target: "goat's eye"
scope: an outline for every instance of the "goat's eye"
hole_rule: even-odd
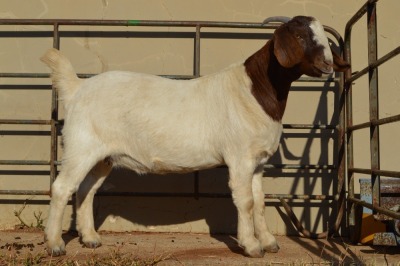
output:
[[[296,37],[298,39],[303,39],[303,37],[301,35],[297,34]]]

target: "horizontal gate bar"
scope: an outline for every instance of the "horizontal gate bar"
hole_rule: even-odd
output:
[[[50,78],[50,74],[48,73],[0,73],[0,77],[3,78]],[[305,76],[300,78],[295,82],[337,82],[341,79],[332,77],[325,78],[305,77]],[[172,79],[180,79],[187,80],[196,78],[198,76],[192,75],[159,75],[159,76]],[[95,74],[83,73],[79,73],[76,75],[80,78],[89,78],[96,75],[101,74],[99,73]]]
[[[388,117],[376,120],[373,120],[369,122],[363,123],[356,125],[350,126],[348,127],[348,131],[352,131],[361,129],[365,128],[369,128],[371,126],[376,126],[391,123],[395,122],[400,121],[400,115],[396,115],[394,116]]]
[[[0,195],[45,195],[49,196],[50,195],[50,191],[42,190],[0,190]]]
[[[121,197],[125,196],[148,197],[191,197],[214,198],[231,198],[231,193],[196,193],[188,192],[190,193],[160,192],[127,192],[105,191],[98,191],[95,196],[110,196]],[[266,200],[275,199],[286,199],[293,200],[297,199],[304,200],[333,200],[336,198],[333,196],[325,195],[321,195],[285,194],[265,194],[264,197]],[[0,195],[50,195],[50,191],[42,190],[0,190]]]
[[[346,83],[349,84],[356,80],[362,76],[368,73],[369,73],[369,71],[378,67],[382,64],[399,54],[400,54],[400,46],[390,52],[373,63],[369,65],[360,71],[358,72],[350,78],[346,80]]]
[[[0,160],[0,165],[50,165],[50,163],[49,161],[39,160]]]
[[[372,174],[381,176],[392,177],[400,178],[400,172],[396,171],[377,170],[368,169],[356,168],[348,168],[349,172],[355,173],[359,173],[371,175]]]
[[[359,199],[351,197],[348,197],[347,199],[352,202],[376,211],[380,213],[384,214],[391,217],[395,219],[400,219],[400,213],[398,212],[394,212],[384,208],[378,206],[374,206],[370,203],[368,203]]]
[[[284,199],[297,200],[295,199],[304,200],[334,200],[338,198],[338,196],[328,195],[303,195],[279,194],[265,194],[265,199]]]
[[[283,128],[288,129],[336,129],[337,127],[336,125],[332,125],[316,124],[283,124]]]
[[[263,169],[336,169],[336,165],[320,164],[322,165],[316,164],[303,165],[295,164],[265,164]],[[38,160],[0,160],[0,165],[50,165],[50,161]],[[55,164],[57,165],[61,165],[61,161],[56,161]],[[223,167],[227,167],[225,166],[220,166]]]
[[[283,124],[283,128],[290,129],[326,129],[331,130],[336,129],[336,125],[332,125],[314,124]],[[49,125],[51,124],[51,120],[31,120],[23,119],[19,120],[15,119],[0,119],[0,124],[17,124],[38,125]],[[63,124],[59,121],[56,121],[56,124]]]
[[[205,27],[232,28],[244,28],[267,29],[276,29],[281,25],[274,23],[269,23],[265,24],[261,23],[237,22],[204,21],[170,21],[148,20],[85,20],[63,19],[0,19],[0,25],[46,25],[53,26],[55,25],[60,26],[64,25],[87,26],[149,26],[172,27],[194,27],[198,28]],[[343,45],[343,40],[340,34],[334,29],[328,26],[324,26],[324,30],[332,34],[339,43],[339,47]]]
[[[0,124],[17,124],[34,125],[49,125],[51,124],[51,120],[29,120],[23,119],[19,120],[15,119],[0,119]]]
[[[320,164],[322,165],[316,164],[303,165],[295,164],[265,164],[264,167],[265,170],[272,169],[336,169],[336,165]]]

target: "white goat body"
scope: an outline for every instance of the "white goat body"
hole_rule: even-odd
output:
[[[55,72],[52,83],[57,84],[66,109],[65,126],[63,133],[65,145],[76,148],[66,149],[63,158],[63,164],[72,157],[79,156],[83,148],[94,151],[101,151],[100,158],[110,157],[114,166],[124,166],[141,173],[185,172],[208,168],[223,164],[233,165],[241,154],[240,160],[245,160],[242,155],[247,154],[252,160],[256,157],[261,159],[273,154],[278,146],[282,128],[281,123],[274,121],[264,112],[251,93],[251,81],[247,75],[243,64],[234,65],[218,73],[192,80],[172,80],[152,75],[131,72],[113,71],[104,73],[86,80],[77,79],[76,74],[69,71],[69,61],[55,49],[51,49],[43,58]]]

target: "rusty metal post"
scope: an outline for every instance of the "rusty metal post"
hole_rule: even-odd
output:
[[[58,105],[58,94],[56,89],[53,84],[52,89],[52,94],[51,117],[51,134],[50,167],[50,192],[51,190],[51,186],[55,179],[56,178],[57,168],[56,162],[57,158],[58,139],[57,137]],[[54,22],[53,37],[53,47],[59,50],[60,46],[59,24]]]
[[[376,2],[370,2],[368,5],[367,15],[368,27],[368,63],[370,65],[377,61],[377,29],[376,6]],[[378,68],[369,69],[369,93],[370,115],[370,121],[379,120],[379,109],[378,86]],[[379,138],[379,126],[371,124],[370,129],[370,141],[371,163],[371,170],[380,170]],[[374,173],[371,173],[372,197],[374,206],[380,206],[380,176]]]
[[[194,66],[193,70],[193,74],[196,78],[200,76],[200,42],[201,32],[200,34],[201,26],[197,24],[196,29],[194,45],[194,63],[193,61]],[[198,170],[194,174],[194,196],[197,201],[199,198],[199,177],[200,175]]]

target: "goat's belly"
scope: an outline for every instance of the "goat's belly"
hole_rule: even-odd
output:
[[[139,158],[135,158],[125,154],[121,155],[114,155],[110,157],[110,159],[114,167],[121,167],[133,170],[139,174],[152,173],[156,174],[179,173],[185,173],[192,172],[198,170],[213,168],[223,164],[222,161],[212,158],[203,157],[203,158],[198,160],[194,159],[190,159],[186,156],[181,158],[177,157],[171,158],[166,158],[154,157],[147,159]]]

